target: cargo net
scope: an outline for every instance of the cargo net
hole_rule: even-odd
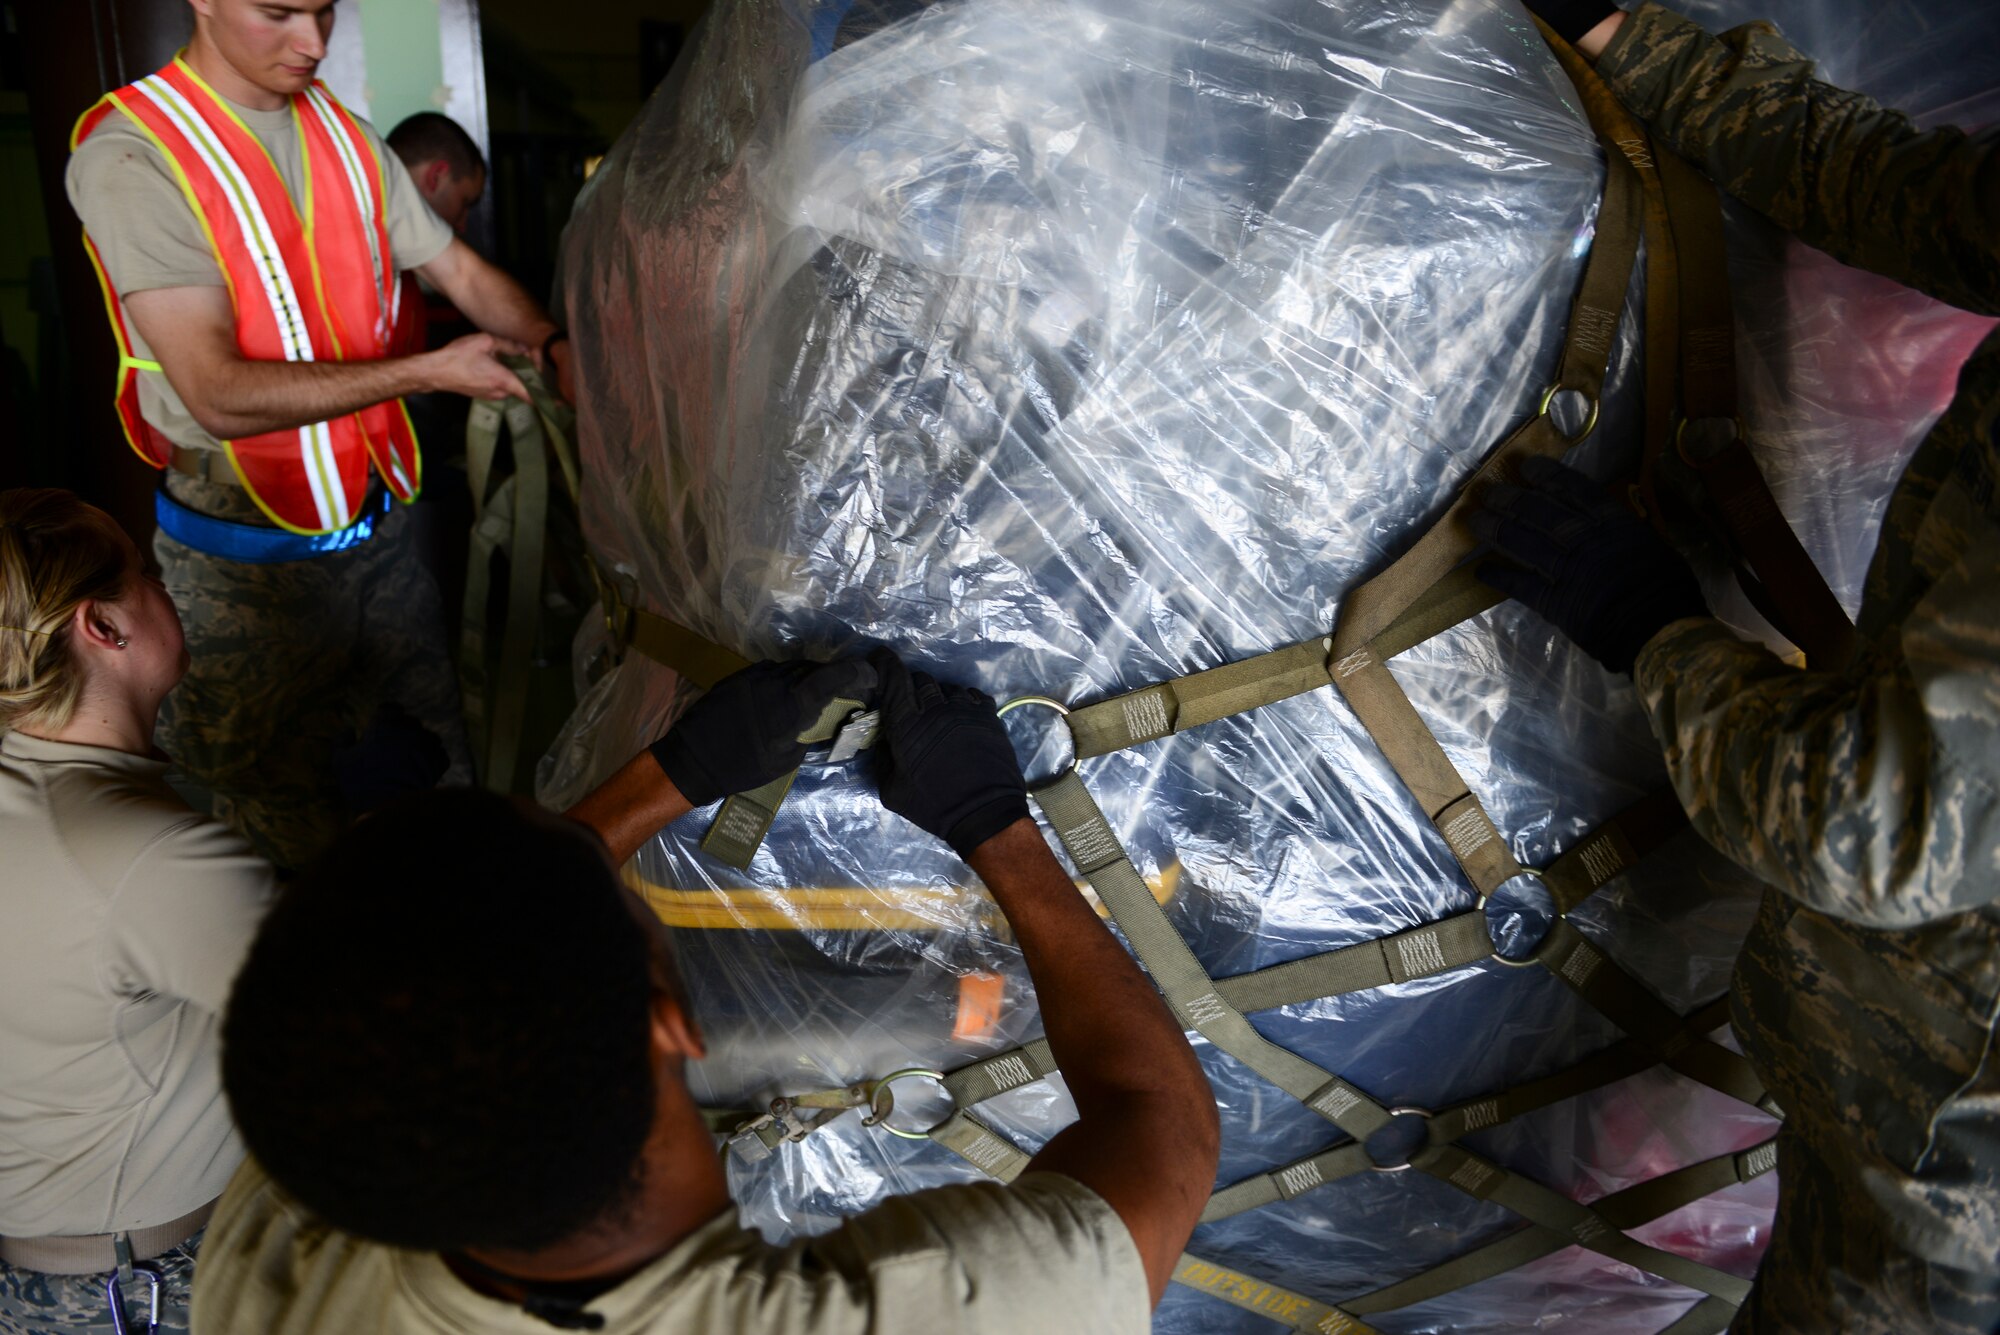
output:
[[[576,642],[583,701],[537,775],[544,801],[569,802],[660,731],[696,690],[744,658],[840,655],[882,642],[934,673],[1028,703],[1008,713],[1050,830],[1192,1033],[1224,1118],[1219,1186],[1155,1322],[1159,1331],[1512,1331],[1560,1318],[1596,1332],[1720,1331],[1747,1290],[1773,1205],[1776,1110],[1729,1036],[1723,993],[1758,887],[1686,832],[1631,688],[1484,586],[1459,519],[1466,494],[1536,452],[1621,480],[1702,564],[1713,607],[1787,653],[1838,641],[1895,475],[1951,385],[1908,377],[1976,337],[1962,316],[1806,252],[1716,203],[1512,4],[1151,0],[1142,23],[1116,0],[723,4],[585,189],[567,237],[559,294],[584,372],[577,421],[582,515],[605,612]],[[743,1221],[777,1238],[820,1231],[894,1193],[1018,1170],[1072,1114],[1004,920],[950,850],[879,809],[858,723],[791,781],[679,822],[641,851],[626,875],[669,926],[713,1055],[689,1074],[724,1135]],[[1773,627],[1742,591],[1789,586],[1812,611]],[[1806,37],[1838,25],[1798,3]]]

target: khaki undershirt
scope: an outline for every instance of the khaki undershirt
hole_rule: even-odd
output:
[[[225,286],[222,270],[173,170],[156,144],[122,112],[114,108],[71,157],[66,173],[67,193],[121,298],[146,290]],[[398,272],[421,267],[441,255],[453,239],[452,231],[429,207],[402,164],[364,120],[361,127],[373,145],[388,185],[386,210],[391,253]],[[174,443],[192,449],[220,449],[219,442],[196,423],[162,374],[143,371],[138,376],[140,410],[145,419]],[[293,200],[304,198],[301,148],[290,107],[265,113],[224,100],[268,151]],[[128,317],[127,326],[135,358],[158,360]]]
[[[222,1095],[218,1057],[219,1016],[274,886],[271,870],[236,833],[190,810],[166,783],[166,761],[9,733],[0,739],[0,1041],[0,1235],[19,1237],[100,1233],[156,1225],[178,1218],[219,1195],[244,1155]]]
[[[1010,1186],[981,1181],[891,1199],[824,1236],[775,1247],[741,1228],[729,1211],[586,1306],[604,1319],[599,1335],[1051,1335],[1146,1335],[1151,1308],[1143,1267],[1128,1230],[1101,1197],[1065,1175],[1033,1172]],[[362,1241],[320,1222],[276,1188],[254,1161],[245,1161],[209,1224],[196,1274],[191,1327],[200,1335],[465,1335],[550,1335],[552,1327],[514,1304],[484,1296],[457,1279],[437,1256]]]

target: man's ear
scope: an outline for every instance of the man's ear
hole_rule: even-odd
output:
[[[434,196],[442,187],[450,173],[450,165],[443,159],[433,159],[423,165],[420,170],[419,179],[420,192],[428,199]]]
[[[652,1043],[656,1057],[674,1056],[687,1060],[700,1060],[706,1056],[706,1045],[698,1025],[680,1000],[670,992],[656,991],[652,999],[651,1030]]]

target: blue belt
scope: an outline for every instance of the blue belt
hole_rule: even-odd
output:
[[[163,489],[156,493],[156,518],[159,530],[182,544],[206,554],[245,563],[266,564],[303,560],[355,548],[372,537],[376,524],[388,514],[392,501],[387,488],[377,488],[354,523],[334,532],[316,535],[300,534],[272,527],[229,521],[202,514],[177,501]]]

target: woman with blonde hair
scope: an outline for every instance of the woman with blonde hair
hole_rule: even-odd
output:
[[[218,1018],[273,887],[273,870],[233,831],[192,811],[167,783],[168,762],[151,740],[160,704],[188,667],[178,615],[162,585],[146,573],[136,547],[109,516],[62,490],[0,491],[0,1334],[145,1330],[151,1306],[160,1332],[185,1331],[193,1258],[208,1211],[244,1155],[219,1086]]]

